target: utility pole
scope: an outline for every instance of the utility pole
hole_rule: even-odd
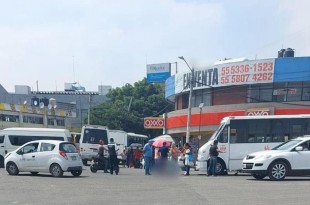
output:
[[[184,61],[190,70],[191,72],[190,85],[189,83],[190,87],[189,97],[188,108],[187,123],[186,134],[186,143],[188,143],[190,138],[190,134],[191,118],[191,102],[193,89],[194,79],[194,69],[189,66],[189,65],[183,56],[179,57],[179,58]]]

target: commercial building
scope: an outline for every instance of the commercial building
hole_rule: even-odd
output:
[[[30,86],[18,85],[15,86],[15,93],[9,93],[0,85],[0,129],[11,127],[42,127],[65,128],[72,130],[78,130],[86,123],[85,120],[88,116],[89,109],[102,103],[106,100],[106,94],[112,86],[104,86],[100,85],[98,88],[99,92],[91,92],[74,90],[66,91],[31,91]]]
[[[293,55],[288,57],[279,55],[277,58],[254,60],[248,60],[244,59],[240,62],[228,61],[224,61],[206,69],[198,70],[195,69],[194,76],[193,89],[191,101],[192,106],[191,111],[190,132],[193,139],[201,144],[207,141],[219,124],[222,118],[228,116],[257,115],[273,115],[310,114],[310,57],[293,57]],[[186,73],[178,73],[166,80],[166,90],[165,94],[167,99],[175,103],[175,111],[166,114],[166,133],[184,142],[184,138],[186,134],[189,96],[191,81],[191,72]]]

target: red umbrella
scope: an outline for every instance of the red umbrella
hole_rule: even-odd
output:
[[[152,144],[153,146],[158,147],[162,147],[164,142],[166,142],[166,146],[169,147],[171,143],[170,142],[165,140],[166,139],[159,139],[155,140]]]

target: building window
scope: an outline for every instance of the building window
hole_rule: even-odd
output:
[[[11,122],[19,122],[19,116],[17,115],[11,115],[5,114],[1,114],[0,117],[0,121]]]
[[[31,116],[24,115],[23,117],[23,121],[24,123],[39,124],[43,124],[43,117]]]

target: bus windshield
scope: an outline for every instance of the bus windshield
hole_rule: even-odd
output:
[[[226,122],[222,122],[219,126],[217,130],[214,132],[209,140],[210,141],[214,140],[218,134],[223,128],[225,126]]]

